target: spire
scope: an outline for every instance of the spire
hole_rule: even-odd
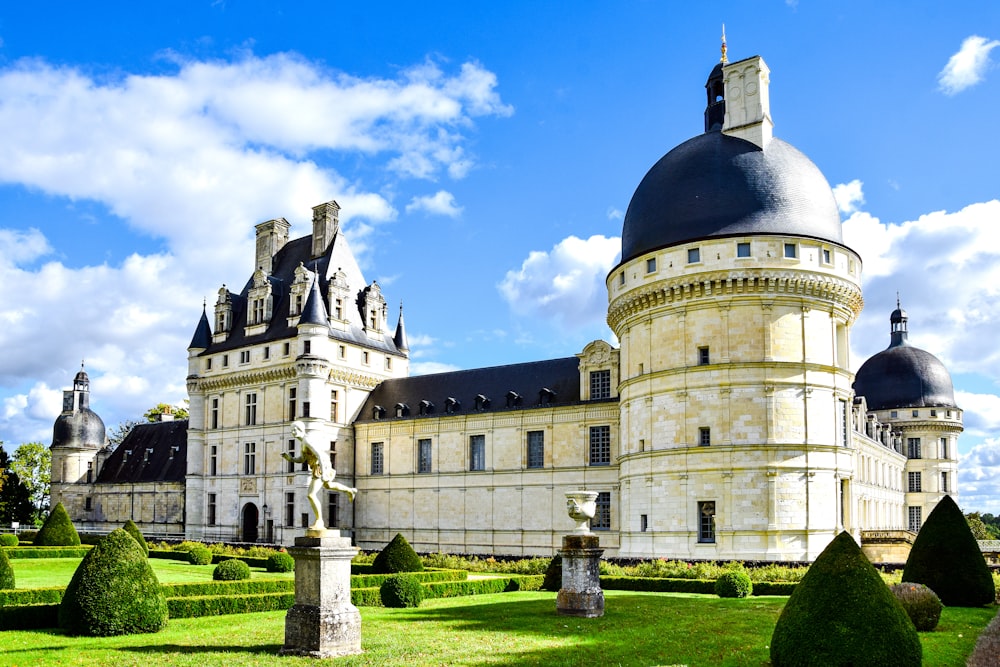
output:
[[[196,349],[204,350],[211,346],[212,334],[209,321],[207,317],[206,304],[203,300],[203,312],[199,321],[192,339],[188,347],[189,350]]]
[[[399,316],[394,336],[394,342],[398,350],[402,352],[408,352],[408,344],[405,332],[403,313],[403,306],[400,302]]]
[[[722,26],[721,45],[721,57],[720,61],[723,65],[728,63],[727,50],[727,46],[725,30],[725,25],[723,22]]]
[[[908,345],[907,339],[908,335],[907,324],[908,318],[906,312],[901,308],[899,296],[897,291],[897,308],[890,314],[891,332],[891,337],[890,348],[899,346]]]
[[[305,324],[328,325],[328,316],[320,289],[318,272],[313,278],[311,288],[299,319],[299,325]]]

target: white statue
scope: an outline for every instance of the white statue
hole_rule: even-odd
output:
[[[567,500],[567,512],[577,525],[573,533],[583,535],[592,535],[589,523],[594,517],[596,513],[596,500],[599,492],[580,490],[575,491],[570,491],[565,493]]]
[[[323,517],[319,494],[323,488],[344,493],[352,503],[357,493],[357,489],[334,481],[337,472],[330,463],[329,456],[320,451],[308,438],[305,426],[301,421],[294,421],[291,426],[293,437],[301,443],[301,456],[293,456],[286,452],[281,454],[284,459],[296,463],[306,463],[312,471],[307,493],[316,521],[308,528],[310,532],[323,532],[326,528]]]

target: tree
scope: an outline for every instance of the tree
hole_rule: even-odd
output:
[[[144,422],[140,420],[127,419],[112,427],[109,431],[107,436],[108,440],[108,446],[111,451],[115,450],[132,430],[136,426]]]
[[[51,475],[51,450],[40,442],[31,442],[20,445],[15,451],[8,468],[16,474],[21,482],[29,491],[31,501],[38,519],[46,514],[49,504],[49,495]]]
[[[18,475],[9,469],[9,456],[0,443],[0,485],[0,524],[8,525],[15,521],[25,524],[33,523],[34,517],[34,508],[32,504],[30,491],[21,481]]]
[[[146,411],[141,419],[126,419],[110,429],[108,433],[108,447],[113,452],[138,424],[160,422],[160,416],[168,411],[173,414],[175,419],[188,419],[189,413],[187,408],[161,402]]]
[[[159,403],[144,413],[143,417],[148,422],[154,422],[159,421],[159,416],[165,413],[169,412],[173,414],[175,419],[187,419],[189,415],[187,408],[179,406],[174,406],[164,403]]]
[[[976,540],[986,540],[993,539],[989,529],[980,516],[979,512],[966,513],[966,520],[972,533]]]

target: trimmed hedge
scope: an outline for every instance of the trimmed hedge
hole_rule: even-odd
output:
[[[168,598],[167,602],[170,618],[188,618],[219,615],[284,610],[291,608],[295,602],[295,592],[281,592],[226,596],[221,595],[177,597]]]
[[[908,582],[903,582],[889,587],[896,598],[901,604],[919,633],[933,630],[939,623],[943,605],[938,596],[929,588],[922,584],[916,584]]]
[[[149,547],[140,530],[136,524],[130,519],[124,524],[123,529],[137,541],[148,558],[149,553]]]
[[[294,558],[289,554],[284,552],[280,552],[274,554],[267,558],[266,565],[267,572],[273,572],[277,573],[284,572],[290,572],[294,571]]]
[[[63,504],[59,502],[50,512],[42,527],[37,533],[33,542],[37,546],[78,546],[82,543]]]
[[[398,532],[390,543],[377,555],[372,564],[372,572],[380,574],[388,574],[404,572],[418,572],[424,569],[420,558],[402,535]]]
[[[201,546],[195,546],[187,552],[187,558],[188,562],[194,565],[210,565],[213,561],[213,555],[207,547]]]
[[[723,574],[716,580],[714,590],[715,594],[723,598],[744,598],[752,595],[753,589],[753,584],[748,574],[741,570],[734,570]]]
[[[83,558],[89,553],[92,547],[87,546],[75,547],[29,547],[19,546],[17,547],[3,548],[3,550],[10,559],[67,558]]]
[[[601,588],[607,590],[622,590],[652,592],[667,592],[715,594],[715,581],[703,579],[663,578],[616,576],[605,575],[600,577]],[[752,596],[782,596],[791,595],[798,582],[755,582],[753,586]]]
[[[412,576],[404,573],[389,576],[380,586],[380,601],[383,606],[391,608],[414,608],[419,606],[424,597],[423,588],[419,580]]]
[[[377,574],[373,568],[372,563],[359,563],[351,562],[351,575],[358,575]]]
[[[56,603],[41,604],[0,607],[0,630],[29,630],[54,628],[58,626],[58,616],[60,604]]]
[[[542,586],[543,590],[554,592],[558,592],[562,587],[562,560],[560,554],[556,554],[550,561],[546,569]]]
[[[426,570],[422,572],[408,573],[422,583],[440,581],[459,581],[468,579],[468,572],[463,570]],[[352,588],[358,588],[379,587],[386,579],[393,575],[383,574],[372,574],[370,575],[351,575],[351,584]]]
[[[65,587],[46,587],[44,588],[5,590],[0,590],[0,608],[5,607],[60,603],[65,591]]]
[[[161,588],[167,598],[202,596],[232,596],[284,592],[294,592],[294,580],[268,579],[255,580],[251,579],[238,581],[218,581],[191,583],[163,584]]]
[[[225,560],[216,565],[213,571],[213,580],[222,581],[232,581],[249,580],[251,576],[250,568],[245,562],[234,558]]]
[[[0,534],[0,546],[5,547],[13,547],[19,545],[19,539],[17,535],[11,534]]]
[[[0,550],[0,590],[16,588],[15,574],[6,555],[4,550]]]

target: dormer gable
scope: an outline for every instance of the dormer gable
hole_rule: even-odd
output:
[[[339,268],[330,278],[328,284],[328,313],[330,321],[332,325],[340,324],[341,328],[348,323],[349,286],[347,275],[342,269]]]
[[[300,262],[299,266],[294,270],[294,278],[289,290],[288,326],[296,326],[306,301],[313,277],[313,273]]]
[[[376,280],[370,285],[363,289],[359,299],[364,329],[369,336],[373,336],[385,331],[386,325],[387,305]]]
[[[215,332],[213,336],[213,342],[222,342],[226,340],[232,328],[233,322],[233,312],[232,295],[224,283],[218,292],[218,297],[215,306]]]
[[[249,336],[264,333],[272,317],[273,309],[273,303],[272,286],[267,274],[261,267],[254,272],[252,279],[252,286],[247,292],[248,308],[245,335]]]

